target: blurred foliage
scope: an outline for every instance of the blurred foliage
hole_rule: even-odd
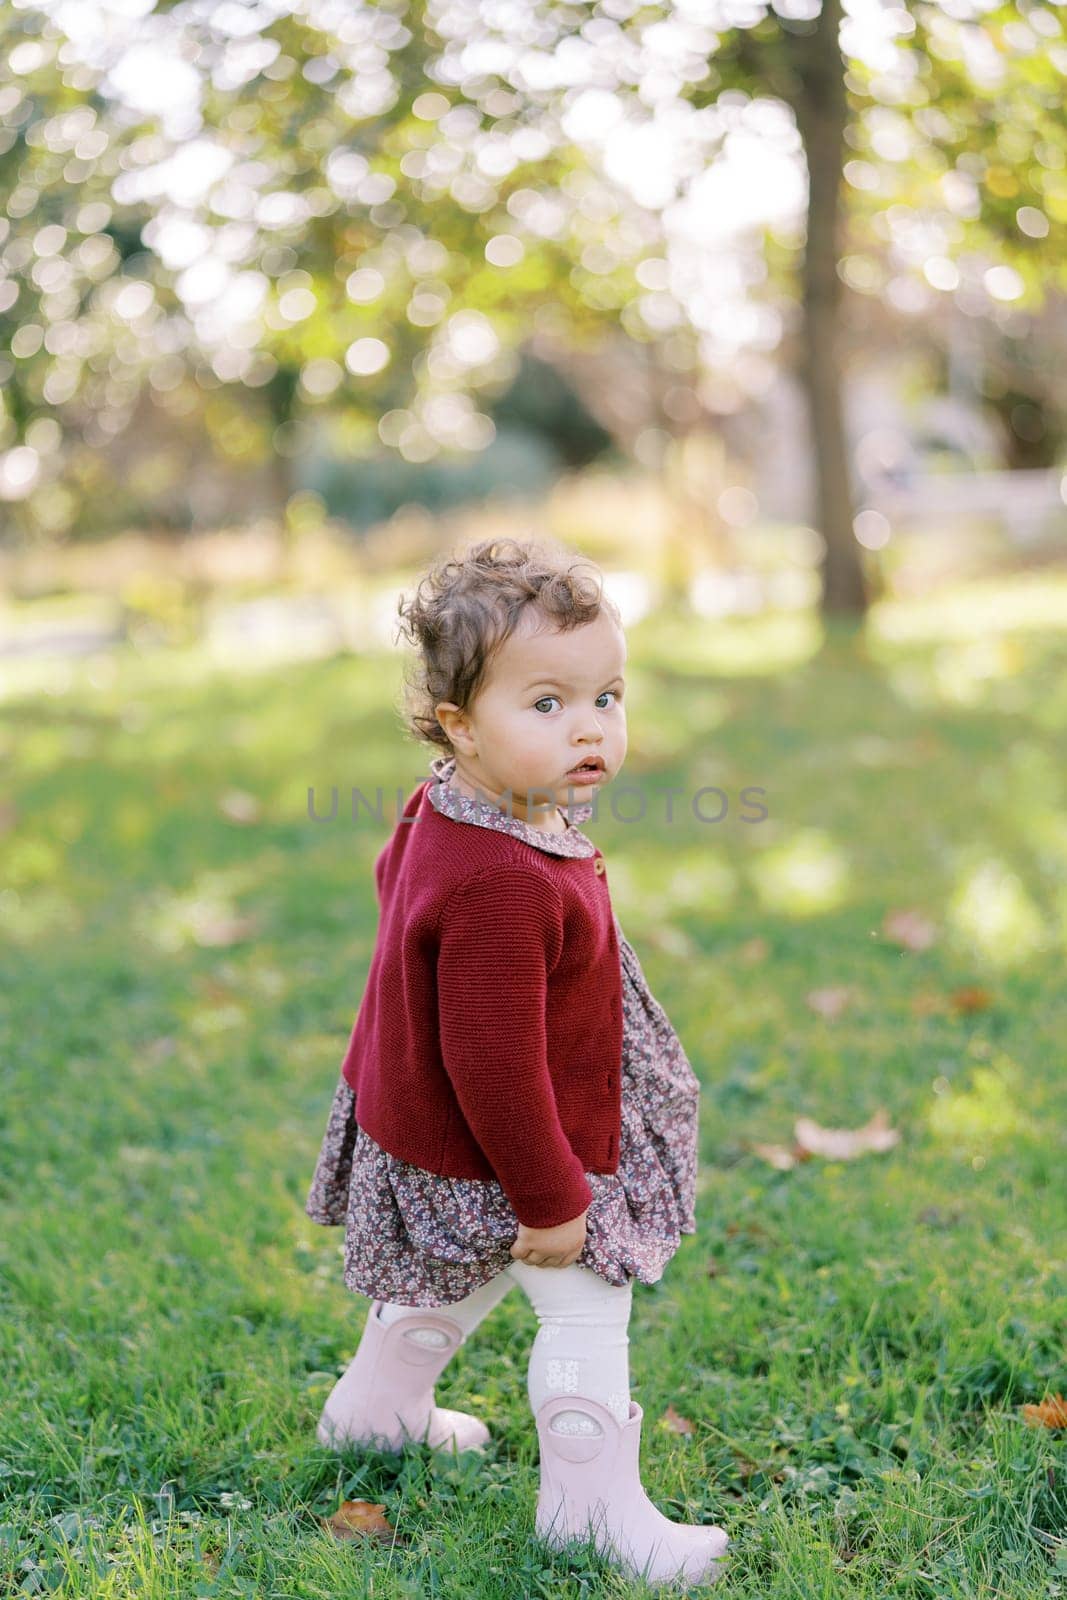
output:
[[[686,128],[674,187],[683,189],[769,108],[796,107],[798,42],[812,22],[754,3],[742,17],[715,5],[490,6],[470,0],[389,0],[375,5],[306,0],[277,12],[159,5],[134,22],[49,0],[0,10],[0,380],[0,500],[6,537],[84,536],[101,516],[111,527],[142,515],[181,526],[206,441],[220,469],[235,473],[266,465],[282,504],[312,443],[351,461],[391,452],[409,465],[475,458],[513,417],[521,344],[591,351],[618,334],[655,352],[682,392],[715,352],[670,273],[664,215],[675,189],[641,203],[610,169],[606,147],[572,133],[575,109],[635,130],[669,118]],[[1067,131],[1061,105],[1067,51],[1057,10],[1022,2],[982,11],[922,4],[884,8],[877,21],[847,18],[841,36],[850,116],[844,174],[850,221],[839,273],[851,290],[905,316],[949,301],[1016,341],[1043,292],[1064,285],[1063,221],[1067,219]],[[750,295],[778,311],[782,335],[794,324],[798,237],[766,238]],[[1035,385],[1059,369],[1055,339],[1032,352]],[[154,443],[128,472],[105,454],[120,439],[134,452],[150,433]]]

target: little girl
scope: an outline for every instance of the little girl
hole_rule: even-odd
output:
[[[633,1278],[655,1284],[684,1234],[695,1232],[698,1081],[611,908],[604,857],[576,823],[589,819],[595,789],[617,775],[626,753],[625,642],[616,606],[562,546],[490,539],[433,566],[398,611],[417,650],[405,711],[409,731],[438,750],[374,865],[380,917],[377,941],[305,1208],[315,1223],[344,1226],[344,1285],[373,1299],[357,1353],[328,1398],[317,1430],[320,1442],[332,1448],[361,1443],[398,1451],[411,1438],[445,1450],[483,1449],[490,1431],[474,1416],[436,1406],[433,1385],[453,1354],[517,1281],[540,1321],[529,1359],[527,1391],[540,1442],[536,1533],[554,1549],[587,1536],[622,1570],[654,1582],[713,1582],[728,1541],[722,1528],[671,1523],[650,1502],[638,1478],[642,1407],[630,1398],[628,1352]]]

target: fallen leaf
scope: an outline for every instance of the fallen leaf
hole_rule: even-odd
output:
[[[970,986],[954,991],[951,997],[951,1004],[957,1012],[969,1013],[986,1009],[992,1004],[992,995],[988,990],[977,986]]]
[[[764,1463],[734,1448],[732,1452],[736,1463],[739,1475],[744,1479],[748,1479],[760,1472],[764,1473],[771,1481],[780,1483],[784,1481],[785,1475],[783,1471],[771,1471],[774,1462]]]
[[[396,1539],[395,1530],[385,1517],[385,1505],[362,1500],[345,1500],[332,1516],[322,1519],[325,1527],[336,1539],[364,1538],[391,1543]]]
[[[218,803],[218,810],[230,820],[242,824],[248,824],[257,821],[261,813],[260,801],[253,795],[241,790],[229,790],[220,797]]]
[[[762,936],[757,936],[743,943],[739,948],[738,953],[741,959],[749,965],[764,960],[769,953],[769,944]]]
[[[805,998],[810,1009],[829,1020],[833,1020],[842,1013],[852,997],[853,991],[850,986],[835,986],[810,991]]]
[[[695,1432],[693,1423],[687,1418],[679,1414],[670,1402],[661,1420],[668,1430],[682,1435],[691,1435]]]
[[[803,1160],[809,1159],[810,1153],[796,1146],[790,1147],[780,1145],[752,1142],[750,1148],[767,1163],[779,1170],[790,1170]]]
[[[909,908],[888,911],[884,919],[882,928],[886,938],[912,951],[920,951],[928,948],[935,942],[936,926],[921,910]]]
[[[865,1126],[855,1130],[824,1128],[810,1118],[799,1117],[794,1124],[794,1137],[800,1147],[813,1155],[820,1155],[833,1160],[848,1160],[869,1152],[884,1152],[899,1143],[900,1133],[889,1126],[888,1116],[884,1108],[879,1108]]]
[[[1061,1393],[1034,1404],[1023,1404],[1022,1409],[1024,1418],[1029,1425],[1058,1429],[1067,1428],[1067,1401]]]
[[[820,1156],[833,1160],[848,1160],[869,1152],[882,1152],[896,1145],[900,1138],[899,1131],[889,1127],[887,1113],[880,1107],[867,1124],[858,1129],[826,1129],[810,1118],[802,1117],[795,1120],[793,1146],[750,1141],[749,1148],[762,1159],[778,1170],[792,1170],[798,1163]]]

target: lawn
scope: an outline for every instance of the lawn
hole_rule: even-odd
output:
[[[1067,586],[1021,578],[878,613],[864,631],[790,616],[699,626],[652,618],[630,629],[629,760],[615,787],[641,784],[647,818],[607,790],[590,831],[607,857],[615,908],[703,1083],[699,1221],[657,1285],[634,1289],[631,1389],[644,1408],[643,1482],[668,1516],[724,1523],[734,1542],[721,1597],[943,1600],[1067,1596],[1067,1474],[1062,1431],[1028,1425],[1022,1407],[1067,1388],[1065,1081],[1067,902]],[[11,793],[0,812],[5,983],[0,1001],[0,1353],[0,1593],[112,1596],[566,1596],[646,1593],[596,1557],[553,1555],[531,1540],[538,1466],[524,1373],[536,1318],[516,1289],[439,1380],[438,1401],[483,1414],[495,1437],[487,1457],[330,1455],[313,1437],[321,1402],[354,1351],[368,1303],[341,1286],[340,1232],[311,1224],[302,1206],[373,943],[376,913],[370,867],[401,797],[424,775],[427,756],[396,729],[397,657],[370,653],[223,672],[192,648],[62,661],[32,693],[9,680],[0,733]],[[795,1117],[856,1128],[881,1107],[901,1137],[889,1152],[776,1168],[754,1146],[791,1144]],[[393,1548],[334,1542],[321,1520],[354,1497],[382,1503],[398,1535]],[[682,800],[668,825],[658,791],[722,789],[727,816],[705,822]],[[387,822],[346,816],[348,791],[382,786]],[[308,819],[308,788],[327,801],[332,784],[343,797],[335,822]],[[745,822],[744,787],[763,788],[766,820]],[[668,1406],[693,1426],[672,1432]]]

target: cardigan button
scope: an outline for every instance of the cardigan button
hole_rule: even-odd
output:
[[[599,875],[604,874],[605,868],[604,861],[602,857],[596,857],[594,863],[595,872]]]

